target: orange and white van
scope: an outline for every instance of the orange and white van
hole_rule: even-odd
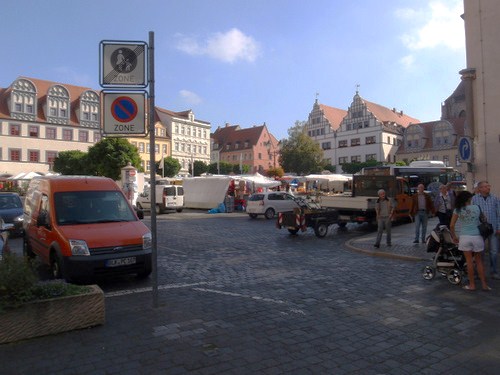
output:
[[[24,216],[24,229],[25,233],[23,251],[26,256],[39,256],[42,262],[50,266],[54,278],[63,278],[67,280],[85,280],[110,274],[123,273],[128,274],[133,273],[146,278],[152,271],[152,261],[151,232],[141,221],[117,184],[111,179],[105,177],[83,176],[45,176],[32,179],[29,185],[25,201]]]

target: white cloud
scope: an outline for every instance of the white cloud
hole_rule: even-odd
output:
[[[423,23],[410,32],[401,36],[404,45],[411,50],[419,50],[440,47],[447,48],[453,50],[465,49],[465,41],[464,22],[460,16],[463,12],[463,4],[462,0],[437,0],[431,2],[427,9],[400,9],[396,11],[396,16],[408,20],[420,21]]]
[[[239,60],[254,62],[260,54],[260,46],[252,37],[246,35],[236,28],[234,28],[224,33],[216,33],[209,37],[205,42],[201,44],[194,38],[178,34],[177,37],[178,41],[177,46],[178,49],[191,55],[206,55],[218,60],[225,62],[232,63]]]
[[[181,97],[187,104],[194,105],[200,104],[202,101],[201,97],[200,97],[196,94],[188,90],[181,90],[180,89],[179,94]]]
[[[410,68],[413,67],[415,59],[416,58],[412,55],[407,55],[400,59],[400,63],[406,68]]]

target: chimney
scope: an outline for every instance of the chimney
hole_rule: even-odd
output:
[[[403,115],[403,111],[401,109],[400,113],[401,117]]]

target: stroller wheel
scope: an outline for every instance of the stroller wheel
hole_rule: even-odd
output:
[[[462,280],[462,273],[459,269],[453,268],[455,269],[451,269],[447,274],[447,278],[450,283],[454,285],[460,285]]]
[[[422,277],[426,280],[431,280],[435,277],[435,273],[436,273],[434,268],[430,266],[425,266],[422,272]]]

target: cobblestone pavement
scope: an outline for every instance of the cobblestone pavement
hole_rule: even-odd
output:
[[[158,219],[158,308],[152,307],[151,279],[139,282],[130,276],[99,283],[106,296],[106,323],[102,326],[0,346],[0,374],[347,374],[498,374],[500,370],[499,299],[500,282],[492,283],[493,292],[467,292],[440,277],[428,282],[421,277],[421,270],[428,257],[422,246],[407,245],[411,224],[393,227],[394,237],[392,249],[381,248],[370,256],[373,232],[363,226],[350,226],[345,232],[333,225],[325,238],[316,238],[311,229],[296,236],[275,228],[274,222],[261,219],[252,220],[242,214],[196,214],[185,212],[178,214],[161,215]]]

